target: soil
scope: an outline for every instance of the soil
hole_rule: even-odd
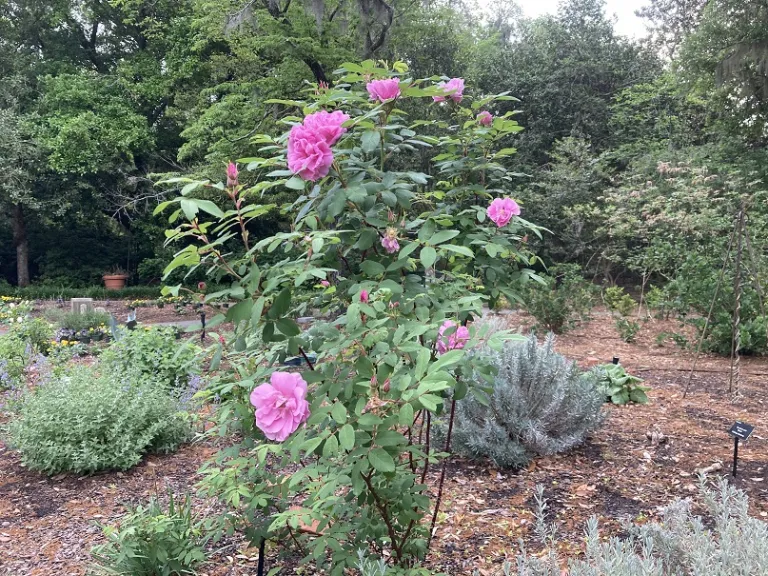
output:
[[[564,557],[582,554],[584,527],[589,516],[598,516],[603,535],[623,534],[622,520],[642,522],[659,518],[660,508],[674,499],[696,496],[696,470],[719,462],[723,468],[714,474],[729,474],[732,463],[733,442],[726,430],[738,419],[756,426],[752,438],[740,447],[738,476],[730,480],[750,496],[752,516],[768,519],[768,359],[741,358],[739,396],[729,394],[729,359],[702,355],[693,374],[688,395],[684,398],[694,354],[667,342],[660,348],[655,342],[658,333],[679,331],[678,322],[647,320],[632,345],[621,341],[609,316],[598,311],[592,321],[557,339],[556,349],[584,367],[609,362],[616,355],[628,371],[643,377],[650,388],[648,405],[607,406],[607,422],[580,447],[568,453],[536,459],[525,471],[498,470],[488,463],[453,457],[449,461],[439,523],[427,566],[450,575],[498,574],[504,561],[517,555],[521,538],[529,550],[540,550],[532,535],[535,486],[543,485],[548,504],[547,518],[556,524]],[[0,576],[85,575],[91,546],[104,541],[97,523],[114,524],[125,512],[124,503],[136,503],[170,488],[176,492],[193,491],[199,466],[218,449],[211,440],[189,445],[173,455],[148,457],[131,471],[85,477],[61,476],[47,478],[21,467],[18,456],[0,442]],[[255,575],[258,552],[236,538],[218,544],[200,573],[211,576]],[[269,546],[266,570],[280,566],[280,574],[309,574],[276,557],[277,546]],[[504,315],[511,326],[531,326],[531,319],[520,313]],[[216,504],[206,499],[194,499],[198,513],[215,513]],[[660,433],[667,439],[656,444],[648,437]],[[430,475],[430,484],[435,489],[439,472]]]

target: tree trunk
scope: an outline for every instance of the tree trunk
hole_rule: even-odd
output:
[[[23,211],[21,204],[15,204],[13,207],[13,241],[16,249],[17,263],[17,283],[19,287],[23,287],[28,286],[30,282],[29,275],[29,248],[25,221]]]

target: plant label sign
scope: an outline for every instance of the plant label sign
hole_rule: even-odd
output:
[[[754,426],[749,424],[737,421],[732,426],[729,431],[729,434],[743,441],[746,441],[754,431]]]

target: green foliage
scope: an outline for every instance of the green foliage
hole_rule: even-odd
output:
[[[523,468],[535,455],[548,455],[566,451],[581,443],[602,421],[601,409],[605,398],[598,388],[596,375],[590,372],[581,373],[576,365],[554,351],[554,336],[549,335],[544,345],[539,345],[533,334],[525,344],[507,342],[500,352],[481,351],[493,368],[492,389],[487,400],[474,396],[469,396],[458,402],[454,427],[454,448],[457,452],[476,457],[489,457],[500,467]],[[484,374],[474,375],[474,386],[486,387]]]
[[[129,300],[137,298],[155,298],[161,295],[161,286],[132,286],[117,290],[107,290],[102,286],[94,286],[83,288],[73,288],[61,286],[39,285],[34,285],[24,288],[18,288],[6,286],[4,290],[0,284],[0,295],[17,297],[29,300],[52,300],[61,299],[66,300],[83,297],[98,300]]]
[[[70,330],[76,332],[92,329],[103,328],[110,324],[110,314],[101,312],[91,311],[82,314],[64,310],[54,309],[47,309],[46,316],[50,321],[55,322],[60,329]]]
[[[169,396],[162,383],[130,370],[118,373],[106,371],[101,373],[98,367],[74,366],[64,374],[39,386],[25,397],[16,416],[9,426],[9,442],[18,451],[25,466],[50,475],[66,472],[85,474],[103,470],[125,470],[137,464],[146,453],[165,453],[173,451],[190,437],[190,425],[179,411],[178,402]]]
[[[242,441],[205,466],[203,486],[233,509],[229,520],[256,544],[262,536],[281,543],[292,540],[287,528],[318,521],[319,537],[291,531],[306,551],[305,561],[335,576],[354,566],[357,550],[379,541],[390,563],[405,569],[427,554],[433,503],[421,479],[425,467],[437,465],[444,457],[441,449],[416,441],[417,413],[429,421],[446,410],[447,402],[478,392],[470,377],[475,372],[490,373],[485,361],[457,347],[457,323],[468,323],[466,348],[488,342],[495,347],[512,335],[473,325],[485,305],[496,306],[502,296],[514,302],[536,259],[521,238],[541,232],[536,226],[517,216],[500,228],[487,217],[489,201],[509,195],[513,179],[505,165],[515,150],[503,144],[522,130],[511,114],[499,114],[488,127],[475,119],[480,110],[511,100],[508,95],[484,96],[465,91],[462,102],[432,103],[438,92],[434,79],[407,79],[407,65],[395,62],[394,73],[371,60],[361,64],[344,63],[334,89],[308,89],[309,102],[281,102],[294,123],[319,110],[342,110],[350,115],[346,131],[333,146],[334,162],[327,177],[310,184],[286,170],[285,135],[255,134],[253,143],[258,155],[238,162],[252,173],[241,182],[225,184],[181,178],[168,181],[182,186],[181,195],[162,204],[157,211],[171,210],[169,239],[179,250],[165,272],[198,267],[224,289],[205,298],[231,300],[237,303],[211,322],[231,321],[235,326],[230,349],[213,348],[213,365],[224,361],[233,368],[205,393],[220,398],[218,432],[238,431]],[[257,426],[248,396],[255,387],[269,381],[282,361],[306,357],[314,367],[300,372],[308,384],[309,418],[282,442],[267,442]],[[291,227],[258,241],[243,232],[246,223],[271,213],[270,193],[287,187],[300,195],[286,211]],[[395,104],[372,102],[363,87],[368,78],[400,77],[402,95]],[[306,331],[295,321],[316,306],[332,315],[333,321],[318,320]],[[402,108],[425,102],[426,116],[403,115]],[[222,243],[234,244],[233,231],[239,231],[239,248],[222,252]],[[381,240],[398,238],[398,248],[388,252]],[[214,192],[227,201],[223,208],[206,198]],[[265,265],[262,254],[280,255]],[[276,466],[262,466],[268,457]]]
[[[628,343],[634,342],[636,336],[640,329],[640,325],[638,322],[624,318],[616,318],[615,323],[620,336],[622,340]]]
[[[635,310],[636,304],[632,297],[625,293],[624,288],[613,286],[605,289],[603,297],[605,303],[610,311],[618,313],[623,317],[627,317]]]
[[[643,380],[635,376],[628,374],[624,368],[618,364],[607,364],[594,367],[593,372],[598,380],[598,385],[603,397],[614,404],[619,405],[624,405],[632,402],[641,404],[645,404],[649,401],[646,392],[651,389],[639,385]]]
[[[580,268],[576,265],[562,265],[551,267],[548,275],[543,276],[543,284],[531,281],[523,296],[525,310],[535,318],[541,327],[556,334],[561,334],[572,328],[576,321],[587,319],[593,307],[599,289],[592,284],[585,281],[581,275]]]
[[[12,389],[19,388],[25,381],[24,372],[31,355],[31,346],[16,334],[5,334],[0,336],[0,390]]]
[[[118,373],[134,370],[139,374],[164,386],[184,389],[193,375],[198,373],[200,369],[198,356],[199,348],[189,341],[180,339],[177,330],[171,327],[139,327],[134,330],[122,330],[101,356],[101,364]]]
[[[195,574],[194,568],[206,559],[204,547],[208,539],[204,534],[203,521],[194,518],[191,499],[187,494],[180,501],[169,490],[167,509],[158,498],[152,498],[147,505],[130,508],[117,526],[101,526],[107,542],[92,549],[91,554],[97,564],[94,568],[95,573],[106,576],[170,576]]]
[[[10,333],[31,346],[33,352],[47,354],[50,348],[54,333],[52,326],[47,322],[40,318],[30,318],[19,324],[17,323],[11,326]]]
[[[665,508],[660,521],[628,526],[628,535],[607,539],[602,535],[595,516],[588,521],[586,531],[586,553],[583,558],[568,560],[567,572],[570,576],[674,576],[685,574],[693,576],[726,575],[747,575],[768,573],[768,526],[764,521],[750,516],[748,499],[745,493],[732,486],[724,479],[720,479],[713,488],[707,487],[703,478],[700,482],[700,501],[706,512],[706,517],[693,514],[694,503],[689,500],[677,500]],[[558,556],[556,527],[546,525],[546,503],[539,489],[536,528],[536,536],[547,549],[543,555],[532,555],[525,551],[518,557],[515,565],[505,563],[503,576],[550,576],[562,574],[562,560]]]

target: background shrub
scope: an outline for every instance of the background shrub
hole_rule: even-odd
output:
[[[688,576],[747,576],[768,574],[768,524],[748,515],[748,499],[744,493],[728,485],[727,480],[721,479],[713,490],[701,484],[700,490],[709,518],[692,515],[690,500],[677,500],[665,509],[662,521],[629,527],[629,536],[625,538],[614,537],[607,541],[600,535],[596,518],[592,518],[588,523],[586,533],[586,559],[571,560],[567,572],[571,576],[676,576],[684,574]],[[504,576],[549,576],[560,573],[561,562],[554,550],[557,544],[554,529],[546,526],[544,519],[544,503],[538,509],[537,535],[550,549],[543,559],[524,553],[519,556],[515,567],[509,564],[504,567]]]
[[[128,370],[120,374],[109,372],[100,374],[95,367],[75,366],[64,374],[38,387],[23,400],[18,415],[9,425],[11,445],[21,453],[22,462],[29,468],[50,474],[64,472],[87,473],[111,469],[124,470],[137,464],[146,452],[172,452],[190,436],[190,426],[179,409],[178,404],[159,383],[140,373]]]
[[[498,371],[487,407],[471,394],[458,403],[454,428],[454,448],[459,452],[472,456],[488,456],[500,467],[523,467],[535,456],[563,452],[582,442],[587,434],[598,426],[602,418],[600,409],[605,399],[597,386],[597,377],[593,374],[580,372],[575,364],[554,352],[554,336],[549,335],[543,345],[539,345],[534,335],[524,343],[507,342],[499,353],[485,349],[481,354],[486,355]],[[480,387],[488,385],[481,376],[475,375],[474,385]]]
[[[544,283],[530,282],[527,292],[524,294],[525,310],[535,318],[539,326],[551,332],[561,334],[572,328],[577,320],[588,318],[599,293],[599,289],[583,279],[579,266],[575,265],[561,265],[551,267],[548,275],[543,275]]]
[[[120,522],[118,527],[101,526],[108,542],[93,549],[92,555],[97,564],[94,568],[95,574],[143,576],[167,576],[181,574],[194,574],[194,567],[205,559],[204,545],[207,539],[203,534],[202,521],[194,519],[189,495],[178,502],[170,492],[167,510],[157,498],[153,498],[146,507],[140,506],[130,509]]]
[[[133,330],[120,330],[118,337],[102,354],[102,363],[118,373],[130,370],[136,370],[146,378],[150,378],[167,386],[186,387],[192,375],[199,372],[198,347],[188,341],[177,339],[177,332],[174,328],[154,327],[146,327]]]
[[[109,326],[111,317],[109,313],[92,311],[81,314],[57,309],[48,309],[45,314],[48,319],[53,322],[61,329],[70,330],[76,332],[83,330],[94,329],[104,326]]]

